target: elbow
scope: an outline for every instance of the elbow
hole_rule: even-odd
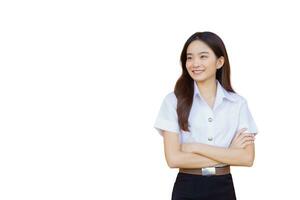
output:
[[[253,166],[255,155],[253,150],[249,148],[247,149],[240,152],[242,153],[238,156],[239,158],[239,164],[240,166],[251,167]]]
[[[244,166],[248,167],[252,167],[253,165],[253,161],[248,161],[244,163]]]
[[[252,156],[249,156],[245,157],[245,158],[243,162],[243,165],[247,167],[252,167],[254,162],[254,157]]]
[[[238,160],[232,163],[232,164],[237,166],[252,167],[253,165],[253,161],[244,159],[240,160]]]
[[[174,168],[178,168],[177,165],[173,164],[168,164],[169,168],[173,169]]]
[[[180,157],[177,153],[173,153],[173,154],[166,155],[166,160],[169,168],[180,168]]]
[[[171,168],[178,168],[178,165],[176,159],[172,158],[168,158],[167,161],[168,167]]]

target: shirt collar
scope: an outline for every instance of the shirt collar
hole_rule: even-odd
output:
[[[224,98],[228,99],[229,100],[234,102],[235,100],[236,102],[236,97],[235,99],[232,95],[231,96],[227,90],[226,91],[217,79],[216,78],[217,88],[216,101],[219,101],[223,99]],[[203,98],[200,93],[196,82],[194,79],[194,97],[198,95],[199,96],[202,101],[203,99]]]

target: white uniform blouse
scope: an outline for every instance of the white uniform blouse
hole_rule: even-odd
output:
[[[173,91],[165,96],[154,124],[154,128],[162,135],[162,130],[173,132],[180,134],[180,143],[202,143],[222,147],[229,147],[230,144],[236,132],[237,131],[242,128],[247,128],[247,132],[252,133],[256,135],[258,132],[257,127],[248,107],[246,99],[235,93],[226,91],[219,82],[217,79],[217,89],[215,101],[213,109],[208,105],[199,92],[196,82],[194,80],[194,93],[192,106],[188,120],[190,127],[190,131],[188,132],[184,131],[179,128],[178,119],[176,109],[177,103],[177,99]]]

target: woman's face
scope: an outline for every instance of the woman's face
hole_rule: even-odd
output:
[[[199,40],[194,40],[196,41],[191,42],[188,47],[187,50],[187,54],[186,67],[189,74],[195,81],[199,82],[203,82],[210,79],[215,79],[216,77],[216,70],[222,67],[224,62],[224,58],[222,56],[218,59],[210,47],[203,42]]]

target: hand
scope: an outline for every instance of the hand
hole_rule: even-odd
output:
[[[184,143],[182,144],[181,145],[181,151],[186,152],[193,153],[193,144],[189,143]]]
[[[247,145],[252,144],[254,143],[255,137],[253,134],[248,133],[244,133],[246,130],[246,128],[245,128],[238,130],[230,145],[230,148],[245,148]]]

